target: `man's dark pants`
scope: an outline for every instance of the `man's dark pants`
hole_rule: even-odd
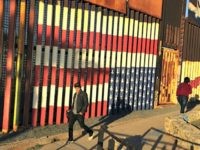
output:
[[[178,101],[181,107],[180,113],[184,113],[185,107],[187,106],[188,98],[187,96],[178,96]]]
[[[74,114],[72,112],[68,118],[69,120],[69,139],[67,140],[73,140],[73,126],[76,120],[78,121],[80,125],[89,135],[90,137],[93,133],[93,132],[89,127],[85,125],[84,120],[84,116],[79,114]]]

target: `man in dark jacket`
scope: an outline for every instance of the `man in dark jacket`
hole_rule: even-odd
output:
[[[177,91],[176,95],[177,93],[177,98],[180,105],[181,106],[180,113],[184,113],[185,112],[185,108],[187,105],[189,94],[193,93],[192,92],[192,88],[190,84],[189,85],[190,79],[189,77],[185,77],[184,80],[184,82],[179,84],[178,89],[177,87]]]
[[[70,115],[68,111],[69,128],[69,137],[67,143],[68,144],[72,143],[73,141],[73,126],[76,120],[78,121],[80,125],[89,135],[88,141],[93,139],[93,132],[89,127],[85,125],[84,120],[84,115],[87,110],[88,102],[88,98],[87,93],[81,90],[81,88],[80,83],[76,83],[74,86],[76,90],[76,92],[73,97],[73,101],[72,108],[70,113]]]

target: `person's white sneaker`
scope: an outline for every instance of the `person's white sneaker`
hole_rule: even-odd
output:
[[[93,135],[92,133],[92,135],[88,137],[89,142],[90,141],[94,138]]]

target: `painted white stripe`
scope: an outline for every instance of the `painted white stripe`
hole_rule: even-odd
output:
[[[55,85],[51,85],[50,88],[50,100],[49,104],[50,106],[54,106],[55,94]]]
[[[95,103],[97,98],[96,95],[97,90],[97,86],[96,85],[92,85],[92,103]]]
[[[112,31],[113,25],[112,27],[113,16],[109,16],[108,23],[108,35],[112,35]]]
[[[153,55],[150,55],[149,60],[149,66],[153,66]]]
[[[134,20],[134,37],[138,37],[138,31],[139,33],[138,28],[139,24],[138,20]]]
[[[79,61],[80,53],[80,49],[75,49],[75,57],[74,62],[71,63],[74,63],[74,68],[79,68]]]
[[[102,96],[103,92],[102,94],[103,90],[103,84],[99,84],[98,87],[98,96],[97,100],[101,102],[102,100]]]
[[[116,57],[116,53],[114,52],[112,52],[112,55],[111,58],[112,56],[111,61],[111,67],[115,68],[113,67],[115,67]]]
[[[134,23],[133,25],[134,21],[133,19],[130,19],[129,34],[129,36],[133,37],[131,36],[133,35],[133,31],[134,25],[133,27]]]
[[[127,53],[125,52],[123,52],[122,55],[122,66],[126,67],[126,60],[127,58],[126,57]],[[131,55],[130,53],[129,55]]]
[[[82,49],[82,57],[81,64],[81,68],[86,68],[86,49]]]
[[[63,10],[63,19],[62,28],[63,30],[67,30],[67,26],[68,14],[68,7],[64,7]]]
[[[100,53],[101,53],[100,60],[100,68],[104,68],[105,58],[105,51],[102,50]]]
[[[74,30],[74,26],[75,16],[75,9],[71,9],[70,20],[70,30],[74,31],[72,30]]]
[[[55,15],[56,13],[55,18],[55,26],[59,26],[60,22],[60,5],[56,5],[56,10]]]
[[[44,107],[46,108],[47,98],[47,89],[48,87],[47,86],[43,86],[42,89],[42,98],[41,107],[45,108]]]
[[[48,4],[47,9],[47,25],[50,26],[52,25],[52,18],[53,10],[53,6],[50,4]]]
[[[91,11],[90,21],[91,19],[90,26],[90,32],[94,32],[94,28],[95,22],[94,23],[95,19],[95,12]]]
[[[89,14],[88,10],[84,10],[84,19],[83,32],[87,32],[88,30],[88,24]]]
[[[52,60],[52,65],[53,67],[57,67],[57,57],[58,51],[58,47],[54,46],[53,45],[53,49]]]
[[[131,66],[131,55],[128,55],[127,58],[127,67],[130,68]]]
[[[91,87],[92,86],[86,86],[86,92],[88,96],[88,105],[90,103],[91,91],[90,93]]]
[[[102,14],[100,10],[98,13],[97,11],[97,21],[96,28],[96,32],[100,32],[101,30],[101,18]]]
[[[141,53],[141,62],[140,66],[143,66],[141,67],[145,66],[145,62],[144,64],[145,58],[145,54],[143,53]],[[146,57],[148,56],[147,54]]]
[[[147,28],[147,39],[151,39],[151,30],[152,24],[150,23],[148,23]]]
[[[80,32],[82,25],[82,13],[83,13],[82,9],[78,9],[77,14],[77,30],[79,30]]]
[[[118,17],[116,16],[114,16],[114,24],[113,35],[116,36],[117,36],[118,30],[117,31],[118,23]]]
[[[147,22],[144,22],[143,25],[143,36],[142,37],[146,39],[147,37]]]
[[[69,106],[69,102],[70,94],[70,87],[65,87],[65,97],[64,106]]]
[[[35,65],[41,65],[41,58],[42,50],[42,46],[41,45],[37,45],[36,50],[36,58]]]
[[[132,62],[131,66],[134,67],[136,66],[136,53],[134,53],[132,54],[132,58],[131,62]]]
[[[92,63],[93,57],[92,59],[93,50],[91,49],[89,49],[88,54],[88,67],[92,67]]]
[[[111,51],[108,51],[107,49],[106,54],[106,68],[110,68],[110,59]]]
[[[122,36],[123,28],[123,19],[124,21],[123,17],[119,17],[119,31],[118,36]]]
[[[49,66],[49,60],[50,50],[50,46],[45,46],[45,50],[44,61],[44,66]]]
[[[155,40],[157,40],[159,35],[159,23],[156,23],[156,27]]]
[[[72,59],[73,49],[68,49],[67,62],[67,68],[72,68]]]
[[[139,22],[139,29],[138,34],[138,38],[142,38],[142,34],[143,22]]]
[[[117,68],[119,66],[120,68],[121,62],[121,52],[117,52],[117,60],[114,61],[117,61]]]
[[[38,13],[39,11],[38,15],[39,13],[38,18],[38,24],[42,25],[44,21],[44,2],[40,1],[39,2],[39,9]]]
[[[128,27],[129,23],[129,18],[127,18],[125,17],[124,31],[124,35],[127,36],[128,36],[128,32],[129,26]],[[132,28],[132,27],[131,26],[131,28]]]
[[[151,31],[152,29],[151,34],[151,39],[154,40],[155,38],[155,23],[156,22],[152,23],[152,28]]]
[[[102,30],[102,34],[106,34],[107,24],[107,16],[103,16]]]
[[[62,99],[63,87],[58,87],[58,93],[57,102],[57,106],[60,107],[62,106]]]
[[[145,65],[143,66],[148,67],[149,67],[149,59],[150,55],[146,55],[148,56],[144,56],[146,57],[145,60]]]
[[[65,60],[65,49],[61,49],[60,52],[60,68],[64,68]]]
[[[153,67],[156,68],[156,63],[157,57],[155,58],[154,56],[153,61]]]
[[[38,87],[34,87],[33,92],[33,103],[32,108],[33,108],[37,109],[38,107],[38,101],[39,91],[39,87],[37,86]]]
[[[99,60],[99,51],[95,51],[94,62],[94,68],[98,68]]]
[[[108,83],[104,83],[104,100],[103,98],[104,102],[106,100],[107,102],[108,96]]]

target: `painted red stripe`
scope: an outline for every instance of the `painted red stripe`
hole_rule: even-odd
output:
[[[43,25],[42,24],[38,24],[38,29],[37,33],[38,31],[37,36],[37,44],[40,45],[42,44],[42,37]]]
[[[44,66],[43,71],[43,86],[48,86],[48,79],[49,71],[49,67],[48,66]],[[39,85],[38,84],[38,86],[39,86]]]
[[[33,108],[32,111],[32,126],[35,127],[37,126],[37,119],[38,109]]]
[[[98,77],[99,79],[99,84],[103,84],[104,82],[107,83],[109,82],[109,78],[110,70],[109,68],[105,68],[105,75],[104,73],[104,69],[102,68],[100,68],[100,71],[98,75],[98,69],[95,69],[90,68],[86,69],[82,69],[82,73],[83,71],[84,73],[81,74],[80,82],[78,79],[78,69],[75,69],[74,72],[74,80],[73,84],[74,83],[78,81],[82,84],[80,85],[84,85],[84,79],[85,81],[84,77],[85,70],[87,70],[87,78],[86,85],[91,85],[92,81],[94,83],[92,84],[97,84],[98,82],[97,83],[98,79],[97,81]],[[67,69],[66,72],[66,86],[70,86],[71,74],[71,73],[70,69]],[[103,83],[104,74],[105,76],[105,80]]]
[[[46,114],[46,108],[45,107],[43,108],[42,106],[41,110],[40,121],[40,126],[45,126],[45,122]]]
[[[95,36],[95,50],[99,50],[101,48],[98,46],[105,47],[106,43],[107,45],[107,49],[110,50],[112,46],[112,51],[117,51],[117,50],[126,52],[127,50],[126,44],[129,37],[129,42],[131,42],[129,45],[128,50],[128,52],[132,52],[132,46],[132,41],[134,41],[134,47],[135,45],[134,52],[136,52],[137,43],[137,39],[141,47],[142,42],[144,38],[141,38],[129,36],[124,36],[124,39],[120,36],[109,35],[103,34],[100,36],[100,33],[96,33],[96,37],[94,34],[95,34],[94,32],[90,32],[89,34],[90,38],[89,39],[89,43],[88,47],[91,49],[93,49],[94,38]],[[73,39],[74,35],[74,31],[70,31],[69,42],[69,47],[71,48],[75,47],[76,48],[80,48],[80,40],[81,32],[79,31],[77,31],[76,37],[76,44],[74,44]],[[83,33],[83,43],[82,48],[87,48],[87,39],[88,33]],[[102,42],[100,44],[99,42],[100,38],[102,38]],[[145,39],[153,42],[154,40],[149,39]],[[124,45],[122,49],[121,45],[122,47],[122,44],[118,44],[121,43],[124,42],[123,44]],[[151,51],[151,54],[155,54],[154,51]],[[114,43],[111,45],[112,41]],[[107,42],[108,40],[110,42]],[[106,40],[107,37],[107,41]],[[118,43],[116,42],[118,41]]]
[[[63,119],[63,123],[67,123],[68,122],[67,113],[67,112],[69,109],[66,105],[64,108],[64,113],[63,117],[64,115]]]
[[[110,35],[102,34],[100,37],[100,33],[91,32],[87,33],[88,32],[83,32],[83,39],[82,48],[87,48],[87,43],[89,49],[93,49],[94,47],[94,37],[95,39],[95,50],[99,50],[101,48],[98,46],[105,47],[106,43],[107,45],[107,49],[110,50],[111,50],[111,46],[112,47],[112,51],[118,51],[116,50],[122,51],[126,51],[126,49],[125,44],[129,37],[129,42],[133,43],[132,42],[133,39],[134,43],[134,52],[136,52],[136,48],[137,46],[136,41],[139,40],[139,43],[137,44],[141,44],[141,40],[145,38],[141,38],[135,37],[125,35],[124,38],[123,43],[124,41],[124,46],[122,49],[122,44],[118,44],[119,43],[122,43],[122,36]],[[81,44],[80,38],[81,36],[81,31],[78,30],[76,33],[76,40],[74,44],[73,40],[74,42],[74,34],[75,32],[71,30],[70,32],[69,30],[69,43],[68,47],[71,48],[80,48]],[[58,44],[59,34],[59,27],[55,27],[54,34],[55,34],[54,39],[54,45],[56,45]],[[38,44],[41,44],[42,40],[42,25],[38,25]],[[62,48],[66,48],[66,30],[62,30]],[[151,49],[150,54],[157,54],[157,51],[152,50]],[[131,52],[131,43],[128,49],[128,52]],[[158,41],[156,40],[146,39],[154,43],[154,41]],[[87,36],[89,36],[89,42],[87,42]],[[100,38],[102,38],[102,42],[100,43],[99,44]],[[105,40],[106,38],[107,35],[107,41]],[[117,37],[118,39],[118,43],[117,42]],[[47,29],[49,30],[51,29]],[[51,31],[47,31],[49,32]],[[47,33],[49,34],[51,33]],[[118,47],[119,45],[119,49]],[[108,41],[110,42],[107,42]],[[111,44],[112,42],[112,45]],[[152,47],[153,49],[153,46]]]
[[[154,53],[153,54],[157,55],[158,53],[158,40],[154,40]]]
[[[131,54],[132,50],[133,42],[133,38],[131,37],[129,37],[128,49],[128,53],[129,51]]]
[[[102,105],[102,101],[98,101],[97,106],[97,117],[100,117],[102,112],[101,111]]]
[[[138,38],[133,38],[133,51],[131,52],[136,53],[137,51],[137,44]]]
[[[62,43],[61,47],[63,48],[66,48],[66,34],[67,34],[66,30],[62,30],[62,42],[61,45]]]
[[[126,52],[127,50],[128,37],[129,36],[124,36],[123,41],[123,52]]]
[[[85,118],[88,119],[89,117],[89,110],[90,110],[88,105],[87,112],[85,114]]]
[[[56,85],[56,67],[52,67],[52,71],[51,80],[51,85]]]
[[[147,51],[146,50],[146,39],[142,39],[142,43],[141,52],[144,53],[149,52]]]
[[[49,125],[53,125],[53,118],[54,110],[54,106],[49,106],[49,110],[48,123]]]
[[[40,66],[38,65],[36,66],[35,67],[35,77],[34,86],[39,86],[40,80]]]
[[[103,103],[103,116],[106,116],[108,112],[107,108],[108,104],[108,101],[104,100]]]
[[[89,104],[91,105],[91,117],[95,117],[96,115],[95,116],[96,108],[96,103]],[[93,94],[95,94],[94,92]]]
[[[140,38],[138,38],[137,42],[138,40],[137,51],[136,53],[141,53],[142,43],[142,39]]]
[[[60,68],[59,73],[59,85],[57,86],[62,87],[64,86],[64,69],[62,68]]]
[[[51,30],[52,30],[51,26],[46,26],[46,45],[50,45],[51,43],[51,38],[52,34],[51,36]]]
[[[145,53],[150,53],[150,40],[148,39],[147,38],[146,47],[147,52]]]
[[[123,51],[122,46],[122,42],[123,38],[120,36],[118,36],[118,51]],[[114,48],[114,50],[115,50],[115,49]]]
[[[59,30],[60,28],[56,26],[54,28],[54,46],[57,45],[58,45],[59,37]]]
[[[73,80],[73,84],[79,82],[78,75],[78,71],[80,71],[76,69],[75,71],[74,69],[74,74],[73,78],[74,76]]]
[[[60,107],[57,106],[56,120],[56,124],[59,125],[60,125],[61,121],[61,112],[62,108],[59,106]]]

